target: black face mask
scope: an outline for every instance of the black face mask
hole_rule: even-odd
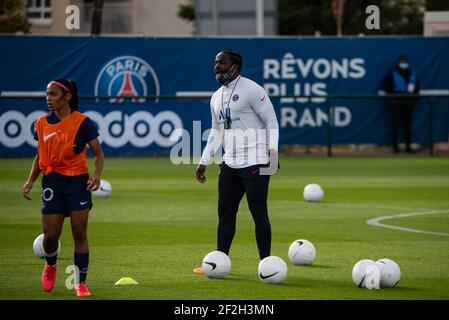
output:
[[[222,85],[227,85],[232,79],[234,75],[235,71],[235,65],[233,65],[226,71],[225,72],[216,74],[215,79]]]

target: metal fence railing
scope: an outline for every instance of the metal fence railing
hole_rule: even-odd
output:
[[[427,107],[428,135],[428,139],[427,143],[429,155],[434,156],[434,111],[434,103],[436,99],[449,98],[449,89],[441,93],[431,94],[386,94],[382,93],[378,94],[343,94],[321,95],[286,95],[278,96],[270,95],[270,99],[274,101],[282,99],[321,99],[325,100],[327,115],[328,119],[326,127],[327,132],[326,134],[327,156],[332,157],[333,153],[333,134],[332,111],[333,102],[343,99],[374,99],[387,101],[394,99],[420,99],[425,102]],[[209,100],[211,95],[207,94],[199,95],[192,94],[187,96],[171,95],[160,95],[156,96],[152,95],[145,96],[125,97],[120,98],[146,99],[146,101],[179,100]],[[28,99],[35,100],[45,98],[45,92],[16,92],[4,91],[0,93],[0,101],[7,99]],[[95,101],[108,100],[118,98],[114,96],[80,96],[78,100],[88,100]],[[449,99],[446,106],[449,107]]]

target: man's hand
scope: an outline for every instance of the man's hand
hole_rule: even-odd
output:
[[[204,174],[205,174],[206,168],[206,167],[207,166],[199,164],[196,170],[196,178],[198,182],[203,184],[203,183],[207,181],[207,179]]]
[[[87,183],[87,190],[90,191],[95,191],[99,189],[100,185],[100,178],[98,175],[94,174],[89,178],[89,179]]]
[[[31,190],[33,186],[33,182],[32,181],[28,181],[23,185],[22,189],[22,193],[24,198],[28,200],[32,200],[29,195],[29,193]]]
[[[261,167],[260,170],[260,175],[275,175],[279,168],[278,154],[277,150],[273,149],[270,149],[269,154],[269,160],[268,167]]]

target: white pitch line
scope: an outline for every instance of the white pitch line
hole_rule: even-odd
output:
[[[381,221],[390,219],[403,218],[412,217],[410,216],[426,215],[442,213],[449,213],[449,210],[435,210],[437,211],[418,212],[401,214],[389,216],[376,217],[365,222],[369,225],[386,228],[416,233],[428,234],[444,236],[449,236],[449,233],[444,233],[428,231],[409,228],[395,226],[378,223]]]
[[[324,205],[329,206],[352,207],[369,208],[388,209],[388,210],[392,209],[403,210],[423,210],[420,212],[430,211],[433,209],[426,208],[406,207],[402,207],[390,205],[383,205],[363,204],[343,203],[323,203]]]

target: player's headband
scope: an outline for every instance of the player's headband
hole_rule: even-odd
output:
[[[71,95],[72,95],[71,91],[64,85],[61,83],[57,81],[51,81],[48,85],[47,87],[53,85],[57,86],[64,90],[67,93]]]

